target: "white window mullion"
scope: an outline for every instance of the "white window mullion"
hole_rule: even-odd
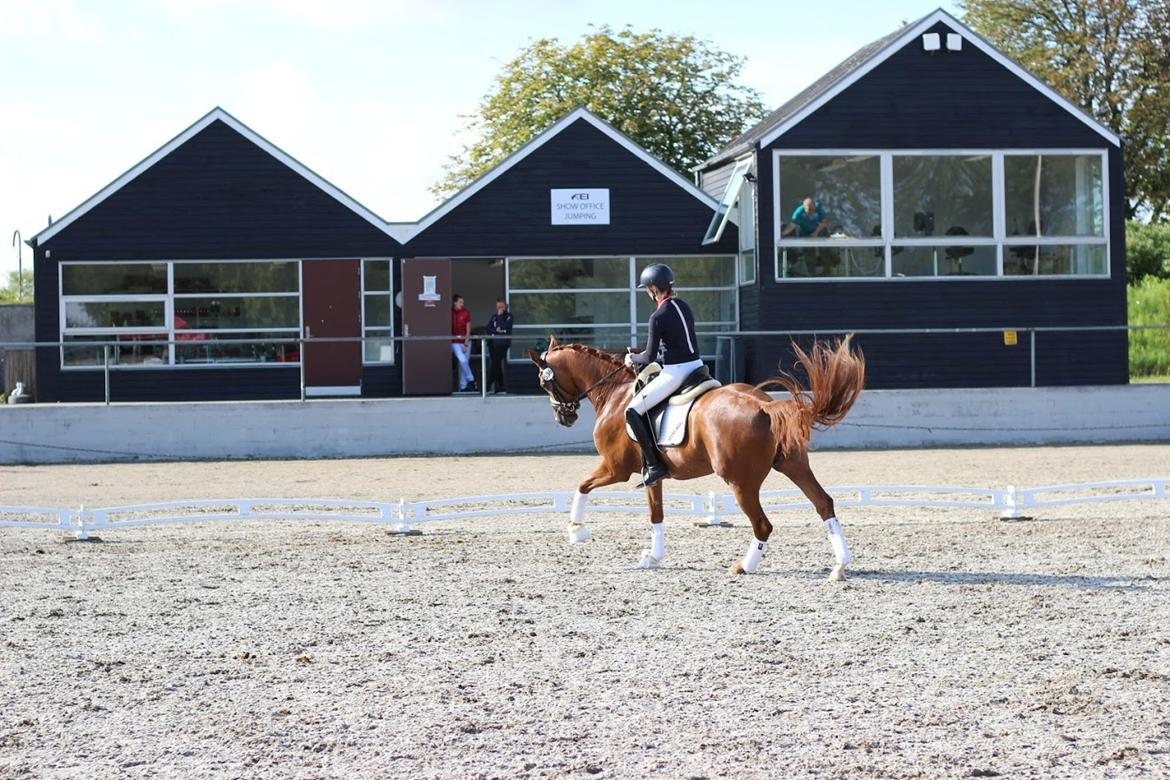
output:
[[[637,287],[638,281],[638,275],[636,257],[631,256],[629,259],[629,278],[630,282],[629,311],[629,343],[631,347],[636,348],[638,344],[638,338],[637,329],[638,325],[637,308],[637,298],[639,291]]]
[[[992,156],[993,234],[997,244],[996,277],[1004,277],[1004,243],[1006,236],[1005,174],[1004,155],[1003,151],[995,151]]]
[[[891,245],[894,235],[894,205],[893,156],[891,152],[883,152],[880,157],[881,226],[881,233],[884,244],[884,274],[887,278],[892,276],[892,256]]]

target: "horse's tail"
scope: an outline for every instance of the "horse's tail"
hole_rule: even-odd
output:
[[[793,375],[787,374],[767,379],[755,387],[761,390],[771,385],[779,385],[789,392],[794,398],[766,403],[763,408],[770,418],[780,451],[785,457],[806,447],[813,428],[824,429],[839,423],[847,414],[861,394],[865,379],[865,362],[862,350],[851,348],[852,333],[830,347],[817,340],[807,354],[797,344],[792,344],[796,359],[807,373],[809,386],[806,390]]]

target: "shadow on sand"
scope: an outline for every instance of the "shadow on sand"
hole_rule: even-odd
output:
[[[1146,575],[1128,575],[1122,574],[1103,576],[1065,575],[1054,575],[1010,572],[931,571],[908,570],[902,571],[863,569],[852,569],[848,572],[854,580],[874,581],[893,583],[912,583],[929,582],[950,585],[1002,585],[1032,587],[1047,587],[1094,590],[1142,591],[1160,589],[1166,584],[1163,578]]]

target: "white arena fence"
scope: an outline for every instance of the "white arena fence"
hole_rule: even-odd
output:
[[[431,500],[386,502],[325,499],[258,498],[196,500],[76,509],[0,505],[0,527],[58,530],[84,540],[93,532],[143,526],[195,522],[262,520],[346,521],[379,525],[397,533],[417,533],[416,526],[436,522],[517,515],[568,514],[574,493],[563,491],[478,496]],[[995,512],[1004,520],[1023,519],[1027,512],[1061,506],[1141,500],[1170,499],[1170,477],[1055,485],[1031,488],[987,488],[910,485],[835,486],[827,488],[838,507],[902,507],[968,509]],[[722,526],[741,514],[732,495],[711,492],[705,495],[664,493],[664,513],[668,516],[699,517],[698,525]],[[598,492],[591,494],[586,514],[646,512],[644,491],[630,492]],[[813,508],[798,489],[761,492],[766,513]]]

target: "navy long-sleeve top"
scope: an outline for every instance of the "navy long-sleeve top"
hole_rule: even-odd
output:
[[[649,319],[649,332],[647,346],[643,352],[631,355],[631,360],[638,365],[645,365],[658,359],[664,365],[671,365],[689,362],[700,358],[695,330],[693,313],[686,302],[677,298],[664,298]]]

